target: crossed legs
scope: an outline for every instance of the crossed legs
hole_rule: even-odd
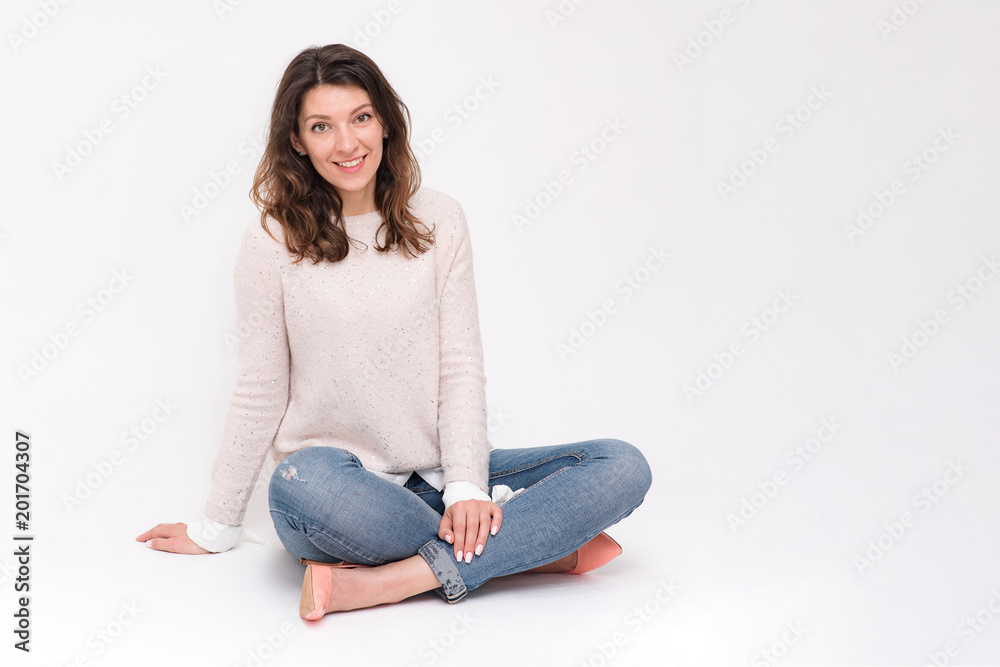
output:
[[[399,601],[432,589],[450,603],[456,602],[491,578],[526,571],[566,571],[575,565],[575,551],[609,526],[629,515],[643,500],[652,480],[649,466],[638,449],[621,440],[603,439],[545,447],[491,450],[490,457],[490,487],[503,483],[519,493],[503,504],[504,518],[500,532],[488,539],[485,550],[468,564],[455,561],[451,546],[436,536],[443,509],[439,493],[425,483],[400,487],[368,471],[354,455],[340,448],[310,447],[286,457],[272,475],[269,490],[270,507],[276,530],[285,548],[296,557],[329,562],[343,560],[373,567],[346,569],[312,566],[306,571],[316,598],[313,602],[316,618],[329,611],[354,609]]]

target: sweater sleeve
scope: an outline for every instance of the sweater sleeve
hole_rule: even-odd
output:
[[[204,510],[205,517],[228,525],[238,525],[242,523],[255,482],[287,407],[289,390],[289,347],[285,322],[281,278],[276,251],[278,244],[257,224],[247,226],[237,257],[234,278],[235,309],[240,340],[238,348],[239,368],[222,433],[222,441],[212,467],[212,485]]]
[[[440,366],[439,380],[438,429],[444,483],[462,480],[473,483],[485,493],[488,489],[489,445],[487,438],[487,423],[484,364],[473,268],[471,241],[463,208],[455,201],[449,247],[452,256],[447,260],[439,306]]]

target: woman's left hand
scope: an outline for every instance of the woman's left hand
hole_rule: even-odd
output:
[[[502,509],[493,502],[481,500],[465,500],[454,503],[446,509],[440,523],[438,536],[453,545],[456,560],[470,563],[473,557],[482,553],[489,535],[495,535],[502,524]]]

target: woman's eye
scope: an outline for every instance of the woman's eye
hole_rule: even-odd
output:
[[[364,122],[371,117],[370,114],[364,113],[358,116],[358,120],[360,120]]]
[[[327,126],[325,123],[318,123],[312,127],[314,128],[312,129],[320,131],[324,131]]]

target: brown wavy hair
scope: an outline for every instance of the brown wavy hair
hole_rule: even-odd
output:
[[[360,86],[372,100],[375,114],[390,136],[383,139],[383,155],[377,171],[374,199],[383,221],[376,233],[376,247],[381,253],[400,246],[412,257],[427,251],[434,243],[433,231],[414,215],[407,203],[420,187],[419,166],[409,143],[410,114],[407,108],[376,65],[368,56],[342,43],[304,49],[288,65],[279,84],[272,109],[267,144],[255,174],[250,197],[260,211],[261,226],[274,239],[265,221],[269,215],[282,225],[287,250],[296,256],[296,263],[308,256],[314,264],[324,259],[335,263],[347,257],[350,240],[344,228],[342,200],[336,189],[317,172],[309,160],[299,156],[290,141],[291,134],[298,131],[298,118],[304,96],[314,87],[327,84]],[[385,245],[377,245],[381,228],[386,228]]]

